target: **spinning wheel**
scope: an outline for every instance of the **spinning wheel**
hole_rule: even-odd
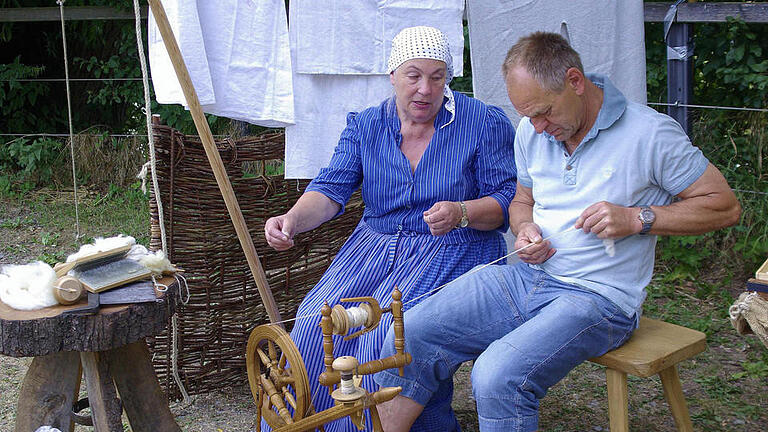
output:
[[[247,344],[246,362],[249,384],[260,414],[273,429],[294,423],[312,413],[308,376],[301,355],[287,332],[278,326],[262,325],[253,330]]]
[[[365,425],[363,411],[369,410],[374,432],[381,432],[382,428],[376,405],[393,399],[402,389],[398,387],[389,387],[370,393],[357,385],[354,378],[392,368],[399,368],[402,376],[402,368],[411,362],[411,355],[404,351],[404,335],[401,293],[395,286],[390,307],[383,311],[377,301],[371,297],[344,298],[340,302],[361,302],[360,306],[347,309],[337,304],[333,309],[326,303],[322,308],[320,324],[322,328],[325,371],[317,378],[320,384],[328,387],[335,402],[334,406],[318,413],[313,410],[306,368],[298,350],[287,332],[280,327],[270,324],[258,326],[251,333],[247,344],[246,363],[250,387],[257,405],[256,431],[260,431],[261,417],[277,432],[299,432],[320,429],[328,422],[347,416],[361,431]],[[344,336],[353,328],[364,327],[344,339],[356,338],[376,328],[384,312],[393,314],[394,342],[396,353],[388,357],[359,364],[355,357],[345,356],[334,358],[333,334]]]

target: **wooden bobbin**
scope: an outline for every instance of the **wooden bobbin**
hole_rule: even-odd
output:
[[[347,403],[356,401],[363,397],[366,393],[364,389],[354,385],[353,378],[353,373],[358,364],[357,359],[351,356],[342,356],[335,359],[332,365],[333,369],[339,372],[341,377],[340,387],[332,392],[331,397],[336,401],[342,403]]]
[[[78,279],[72,276],[63,276],[58,278],[54,285],[53,290],[54,296],[59,304],[66,305],[74,304],[79,300],[83,293],[83,285]]]

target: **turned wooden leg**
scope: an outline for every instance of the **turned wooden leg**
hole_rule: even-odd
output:
[[[34,358],[26,374],[22,384],[18,401],[15,428],[15,432],[24,432],[33,431],[44,425],[52,426],[64,431],[72,432],[74,427],[71,414],[73,405],[79,391],[80,377],[80,357],[78,352],[60,352],[49,355]]]
[[[88,397],[91,410],[94,428],[95,432],[123,432],[122,416],[122,408],[117,396],[104,352],[81,352],[80,356],[86,381]]]
[[[107,355],[111,373],[119,393],[131,427],[134,432],[171,432],[180,431],[168,406],[168,399],[161,389],[151,362],[149,351],[145,342],[141,341],[108,351]]]
[[[627,374],[623,372],[608,368],[606,370],[610,430],[610,432],[629,432],[628,419],[628,399]]]
[[[665,397],[669,405],[677,427],[679,432],[693,432],[693,429],[687,405],[683,394],[677,368],[674,364],[673,366],[663,370],[659,373],[662,383]]]

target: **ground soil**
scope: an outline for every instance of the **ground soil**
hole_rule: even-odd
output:
[[[738,336],[726,321],[717,324],[706,352],[680,365],[681,378],[696,430],[719,431],[768,431],[768,416],[765,412],[768,402],[768,386],[764,375],[735,377],[744,370],[742,365],[754,351],[764,349],[756,340]],[[608,431],[608,420],[604,368],[585,362],[552,388],[541,403],[540,428],[547,431]],[[172,402],[170,407],[183,431],[249,431],[254,429],[255,407],[245,379],[240,382],[233,382],[231,387],[206,394],[193,396],[191,404]],[[40,226],[36,225],[27,208],[0,203],[0,264],[27,263],[51,249],[39,241]],[[629,403],[630,411],[630,429],[637,431],[676,431],[658,377],[643,379],[630,377]],[[18,392],[25,373],[31,359],[0,356],[0,432],[13,430]],[[454,409],[465,431],[477,431],[477,417],[469,380],[471,364],[464,364],[455,377]],[[707,310],[724,307],[719,304],[712,304],[688,294],[693,307]],[[742,290],[744,279],[739,275],[734,277],[729,291],[736,295]],[[32,222],[19,226],[11,222],[19,217],[32,218]],[[92,429],[78,426],[77,431]],[[648,301],[666,301],[662,298]]]

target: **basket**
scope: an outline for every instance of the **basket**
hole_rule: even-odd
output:
[[[190,394],[197,394],[247,381],[245,369],[246,339],[253,328],[269,320],[199,137],[184,135],[167,126],[155,125],[154,132],[156,166],[163,208],[168,257],[175,265],[183,269],[191,294],[188,304],[177,306],[177,368],[184,386]],[[269,174],[281,166],[284,155],[284,133],[272,132],[253,137],[221,140],[216,143],[283,320],[294,317],[299,304],[309,289],[317,282],[360,219],[363,207],[359,192],[352,196],[343,215],[309,232],[296,236],[294,248],[278,253],[265,243],[263,228],[266,218],[286,212],[300,196],[309,181],[285,180],[281,174]],[[177,399],[181,395],[173,379],[172,327],[170,321],[166,332],[149,340],[158,379],[170,398]],[[151,250],[160,249],[162,244],[154,195],[150,201],[151,225]]]

